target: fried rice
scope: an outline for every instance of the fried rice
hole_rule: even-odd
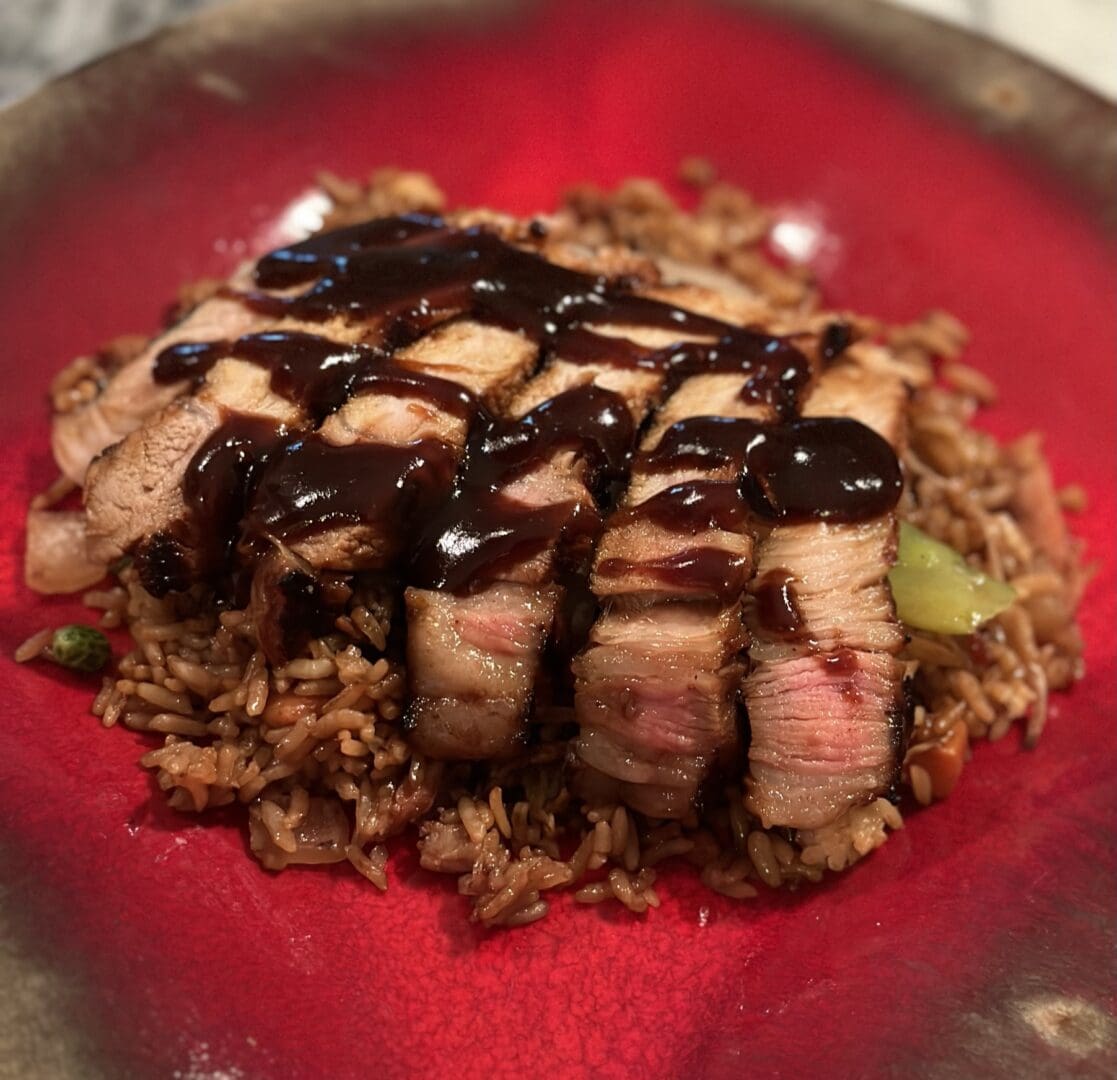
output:
[[[652,820],[620,804],[595,805],[575,798],[566,781],[571,711],[552,707],[537,717],[532,740],[514,760],[459,764],[426,759],[412,748],[400,728],[406,701],[406,674],[392,635],[402,617],[398,596],[359,587],[333,629],[280,668],[268,665],[248,611],[220,607],[202,587],[159,600],[145,592],[133,567],[122,566],[113,585],[85,594],[105,628],[125,628],[134,643],[102,684],[91,709],[105,727],[121,724],[159,741],[140,758],[173,808],[188,814],[236,803],[245,807],[251,851],[266,869],[346,861],[380,890],[387,889],[390,842],[416,843],[423,868],[454,876],[475,920],[487,926],[519,926],[544,917],[552,893],[568,889],[580,904],[617,903],[637,914],[660,905],[655,875],[668,860],[689,863],[712,891],[744,901],[766,888],[793,887],[851,867],[904,825],[899,807],[884,797],[850,810],[833,824],[813,830],[766,829],[747,812],[739,784],[708,792],[702,806],[679,821]],[[973,425],[976,412],[996,399],[988,377],[960,362],[967,332],[954,318],[937,311],[910,325],[888,326],[862,316],[840,313],[859,333],[881,337],[927,384],[911,396],[901,517],[962,553],[971,565],[1013,585],[1018,600],[970,636],[945,636],[909,628],[903,659],[917,691],[913,730],[901,771],[907,807],[926,806],[949,795],[969,762],[974,740],[1002,738],[1020,724],[1026,747],[1034,745],[1046,723],[1049,696],[1082,676],[1082,646],[1074,615],[1087,578],[1076,545],[1061,555],[1046,548],[1019,508],[1051,480],[1036,435],[1003,446]],[[586,186],[569,192],[557,220],[566,238],[588,245],[626,244],[640,252],[727,272],[765,297],[774,318],[789,312],[826,322],[808,272],[773,260],[768,249],[770,216],[741,190],[717,181],[705,163],[689,162],[682,178],[699,188],[694,210],[684,210],[652,181],[632,180],[610,193]],[[334,206],[324,225],[332,227],[384,214],[442,210],[445,197],[427,176],[390,169],[363,184],[321,177]],[[51,386],[55,409],[62,412],[90,398],[107,362],[139,352],[143,339],[127,338],[69,367]],[[50,638],[46,630],[28,639],[16,659],[39,656]],[[1058,495],[1067,511],[1082,509],[1081,492],[1071,488]],[[203,282],[183,292],[188,307],[214,287]],[[36,501],[43,507],[68,493],[61,482]]]

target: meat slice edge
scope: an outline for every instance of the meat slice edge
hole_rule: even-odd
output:
[[[741,657],[746,641],[740,613],[740,595],[752,572],[752,530],[741,505],[738,523],[730,528],[707,528],[688,533],[654,521],[625,522],[623,511],[608,529],[599,547],[592,580],[594,592],[610,606],[594,625],[587,647],[575,662],[575,710],[580,729],[574,752],[584,768],[577,785],[592,798],[618,798],[653,817],[678,818],[691,811],[704,779],[719,762],[731,760],[737,744],[737,695],[743,668]],[[697,375],[685,381],[659,410],[642,445],[642,452],[652,452],[672,424],[702,415],[767,421],[771,408],[741,399],[747,375]],[[642,473],[638,458],[624,502],[625,510],[637,508],[679,484],[698,483],[725,485],[729,496],[739,502],[737,479],[740,463],[699,464],[662,473]],[[719,569],[714,581],[689,572],[684,560],[711,560]],[[682,662],[647,663],[648,652],[661,640]],[[694,623],[713,629],[696,636]]]
[[[867,522],[775,525],[759,545],[758,566],[745,616],[753,642],[750,652],[752,667],[743,684],[751,735],[745,805],[766,826],[810,830],[829,824],[850,808],[890,791],[901,759],[905,724],[902,664],[894,657],[904,640],[885,577],[895,556],[897,521],[895,512]],[[801,410],[806,417],[837,416],[858,420],[878,433],[898,451],[903,443],[908,391],[901,369],[890,365],[887,351],[871,345],[856,345],[822,375]],[[786,582],[787,603],[794,617],[783,625],[763,606],[763,590],[771,587],[772,574]]]

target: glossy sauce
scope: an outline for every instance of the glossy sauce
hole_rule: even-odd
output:
[[[490,419],[471,437],[453,494],[422,528],[411,564],[410,580],[422,587],[461,591],[488,581],[502,566],[527,560],[552,545],[567,552],[581,540],[591,543],[602,523],[597,501],[602,501],[612,481],[620,478],[636,432],[629,408],[618,394],[590,383],[552,398],[517,420]],[[575,451],[584,464],[587,497],[532,507],[509,499],[504,490],[516,477],[562,450]]]
[[[431,438],[400,446],[374,443],[334,446],[313,433],[292,436],[272,453],[261,470],[244,526],[248,536],[273,537],[288,541],[343,524],[391,522],[395,533],[405,537],[417,517],[432,510],[449,492],[458,463],[458,449]]]
[[[755,612],[760,627],[773,636],[793,640],[802,628],[803,619],[794,590],[794,578],[786,569],[776,568],[765,573],[750,587],[755,599]]]
[[[623,399],[592,384],[562,394],[515,421],[489,417],[466,391],[449,381],[404,371],[390,355],[435,323],[466,316],[519,331],[562,360],[652,370],[663,375],[667,388],[692,375],[721,372],[746,376],[741,397],[770,407],[777,424],[704,417],[674,425],[652,453],[639,456],[633,467],[653,472],[695,462],[731,464],[740,479],[679,485],[629,512],[683,533],[738,526],[745,509],[769,520],[860,520],[889,510],[900,494],[899,466],[888,443],[852,420],[797,420],[798,399],[812,377],[809,360],[791,341],[693,313],[631,291],[631,283],[573,271],[505,242],[484,228],[453,229],[436,217],[408,214],[338,229],[266,255],[257,262],[253,292],[224,291],[261,312],[315,323],[341,316],[366,322],[368,345],[339,344],[306,332],[269,332],[222,343],[173,345],[156,359],[155,379],[165,383],[201,378],[223,356],[245,360],[268,369],[273,390],[298,404],[313,427],[357,391],[420,397],[472,424],[461,468],[456,449],[429,439],[404,448],[370,442],[335,448],[308,431],[288,432],[260,420],[231,417],[192,459],[183,484],[194,530],[211,550],[199,568],[205,572],[230,549],[240,528],[250,537],[294,538],[344,523],[387,522],[413,551],[410,570],[418,584],[464,591],[489,578],[504,564],[529,558],[554,543],[575,557],[592,542],[624,472],[637,433]],[[516,477],[565,448],[584,460],[588,497],[533,509],[510,501],[502,491]],[[739,571],[723,554],[688,550],[653,570],[677,580],[733,581]],[[603,324],[664,328],[708,340],[653,350],[593,330]],[[831,360],[848,342],[838,329],[824,335],[823,348]],[[181,566],[168,587],[181,587]]]
[[[571,362],[592,362],[660,370],[677,380],[700,372],[751,372],[749,400],[768,401],[781,413],[792,408],[795,395],[809,377],[809,361],[788,339],[746,329],[631,292],[631,285],[556,265],[538,254],[515,247],[483,228],[455,229],[435,217],[411,216],[375,221],[319,236],[261,258],[254,277],[261,289],[286,289],[309,283],[304,292],[282,296],[260,291],[238,294],[252,308],[277,317],[288,315],[308,321],[323,321],[340,315],[375,322],[382,334],[405,325],[415,336],[433,323],[457,313],[519,331]],[[709,345],[682,345],[658,351],[641,349],[625,339],[595,333],[589,327],[606,324],[676,329],[681,337],[709,337]]]
[[[643,520],[651,521],[660,528],[674,532],[694,535],[704,530],[715,529],[730,531],[738,528],[747,514],[735,480],[700,479],[687,481],[668,487],[636,506],[618,512],[612,520],[618,524]]]
[[[185,343],[169,346],[155,358],[154,381],[167,384],[187,379],[200,380],[222,358],[239,359],[267,369],[272,390],[300,406],[316,424],[340,406],[354,393],[371,388],[422,398],[444,411],[469,419],[478,405],[467,389],[447,380],[412,372],[394,363],[384,351],[361,345],[340,344],[309,333],[287,331],[251,334],[231,342]]]
[[[740,488],[753,513],[766,520],[782,522],[821,520],[850,522],[871,519],[889,511],[896,504],[902,489],[902,477],[896,456],[889,443],[863,424],[847,418],[805,418],[772,425],[748,418],[698,417],[682,420],[668,429],[654,449],[638,456],[632,468],[649,473],[664,473],[686,468],[712,468],[730,463],[740,471]]]
[[[597,574],[603,577],[624,577],[634,574],[648,577],[668,588],[682,589],[689,593],[699,593],[719,599],[727,599],[739,593],[744,585],[749,563],[746,556],[710,547],[698,547],[656,559],[635,561],[618,557],[601,560],[595,569]]]
[[[902,476],[894,453],[886,441],[859,422],[843,418],[793,419],[774,425],[747,418],[697,417],[682,420],[666,430],[656,447],[635,457],[632,471],[655,475],[695,468],[710,472],[731,467],[738,475],[735,481],[699,480],[672,485],[640,504],[623,510],[614,520],[621,524],[645,519],[670,532],[692,536],[707,529],[737,530],[747,515],[775,524],[814,521],[852,522],[874,518],[894,507],[902,489]],[[722,583],[715,595],[727,600],[739,588],[739,556],[712,546],[702,561],[700,578],[693,558],[681,560],[678,573],[672,576],[672,562],[628,564],[627,560],[605,559],[597,571],[604,576],[618,576],[627,567],[651,573],[666,583],[687,587],[699,583],[705,592]],[[790,593],[784,589],[760,594],[763,618],[768,617],[775,632],[791,633],[798,616]]]

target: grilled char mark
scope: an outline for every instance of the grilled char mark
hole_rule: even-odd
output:
[[[579,779],[584,790],[607,791],[654,817],[679,817],[688,812],[710,767],[733,752],[736,739],[736,701],[744,642],[738,599],[751,573],[753,523],[740,489],[740,474],[751,439],[776,410],[749,401],[747,374],[695,374],[678,387],[657,415],[635,460],[622,509],[612,518],[598,551],[592,579],[593,591],[610,605],[591,631],[588,646],[575,663],[575,707],[580,730],[575,752],[589,771]]]
[[[903,665],[894,657],[904,641],[885,576],[895,556],[896,518],[892,511],[864,521],[776,524],[758,547],[757,574],[746,609],[752,668],[743,685],[751,729],[746,805],[767,826],[814,829],[830,823],[848,809],[889,791],[899,762],[896,736],[897,718],[901,714]],[[844,417],[860,421],[896,447],[902,444],[906,387],[884,351],[856,344],[823,373],[803,408],[805,417]],[[796,613],[794,625],[772,612],[765,591],[777,580]]]
[[[281,665],[298,655],[311,639],[330,630],[352,595],[352,589],[346,576],[319,572],[288,548],[280,546],[260,558],[255,567],[250,587],[249,613],[261,647],[271,663]]]

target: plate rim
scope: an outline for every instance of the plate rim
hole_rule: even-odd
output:
[[[859,61],[894,78],[931,103],[960,118],[972,134],[1045,165],[1105,231],[1117,231],[1117,102],[1007,45],[916,11],[878,0],[706,0],[716,6],[758,15],[823,40]],[[98,97],[114,84],[170,86],[204,58],[207,70],[248,50],[265,47],[308,55],[343,24],[369,22],[422,25],[434,17],[467,23],[519,16],[564,0],[322,0],[312,5],[293,0],[233,0],[215,7],[202,9],[51,79],[0,110],[0,235],[20,217],[21,196],[33,190],[37,178],[81,142],[83,119],[97,109]]]

